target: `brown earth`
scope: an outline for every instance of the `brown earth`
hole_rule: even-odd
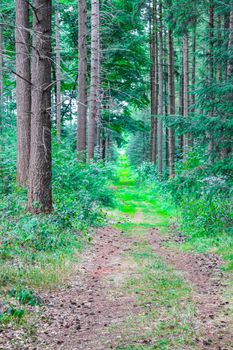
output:
[[[106,228],[98,231],[91,247],[85,254],[76,274],[68,285],[55,292],[44,295],[46,303],[42,310],[42,319],[39,324],[34,340],[30,338],[25,339],[19,331],[14,333],[10,330],[4,330],[0,336],[0,350],[7,350],[101,350],[116,349],[119,342],[127,344],[127,340],[133,334],[123,334],[115,326],[120,324],[130,316],[136,315],[141,311],[135,303],[134,298],[122,290],[122,281],[136,273],[134,267],[126,257],[125,253],[130,251],[132,246],[137,242],[137,238],[129,237],[111,228]],[[154,229],[148,235],[148,241],[152,245],[154,252],[167,262],[183,273],[184,277],[193,288],[193,297],[198,309],[197,318],[201,336],[197,339],[197,348],[201,350],[228,350],[233,349],[232,340],[231,324],[228,320],[228,304],[221,299],[224,289],[224,277],[220,269],[222,262],[216,255],[190,254],[182,253],[163,246],[163,241],[159,235],[158,230]],[[15,338],[12,343],[12,333]]]

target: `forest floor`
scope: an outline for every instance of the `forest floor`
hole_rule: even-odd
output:
[[[171,226],[172,208],[161,206],[150,192],[140,190],[130,177],[129,168],[123,167],[120,171],[120,181],[114,186],[119,202],[118,208],[107,214],[111,226],[97,230],[91,246],[83,255],[71,279],[56,291],[44,293],[43,298],[47,302],[40,308],[40,317],[36,316],[33,325],[22,330],[4,330],[0,335],[0,349],[35,350],[95,350],[122,349],[195,350],[228,350],[233,349],[233,326],[231,297],[232,287],[232,280],[229,274],[222,269],[223,262],[218,255],[184,252],[181,248],[184,239]]]

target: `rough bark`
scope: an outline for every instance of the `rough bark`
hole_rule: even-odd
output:
[[[163,125],[162,118],[164,109],[163,108],[163,33],[162,12],[162,4],[161,2],[159,6],[160,17],[160,21],[159,42],[159,91],[158,112],[159,116],[158,123],[158,173],[161,177],[162,174],[163,168]]]
[[[17,182],[22,186],[26,187],[28,184],[28,179],[30,156],[30,138],[31,116],[31,84],[30,61],[30,39],[29,16],[29,3],[23,0],[16,0],[16,28],[15,39],[16,61],[16,94],[17,116]]]
[[[86,152],[87,142],[86,138],[87,128],[87,9],[86,0],[79,0],[79,24],[78,47],[79,58],[78,69],[78,118],[77,141],[77,145],[78,159],[82,161],[86,161]]]
[[[94,156],[95,145],[96,131],[96,116],[98,112],[98,103],[99,103],[97,95],[98,95],[98,82],[99,48],[99,0],[92,0],[91,17],[91,75],[90,98],[90,112],[89,119],[88,142],[88,158],[93,160]]]
[[[4,182],[3,163],[2,154],[4,149],[3,132],[3,116],[4,112],[3,93],[3,29],[1,23],[0,25],[0,193],[3,193],[4,191]]]
[[[183,43],[183,90],[183,101],[184,105],[183,110],[183,115],[186,119],[188,117],[189,109],[189,38],[187,30],[184,34]],[[189,147],[189,134],[184,135],[184,153],[185,155],[188,151]]]
[[[174,48],[172,32],[173,31],[169,30],[168,35],[168,49],[169,57],[168,74],[169,96],[169,112],[170,116],[176,115],[175,114],[175,90],[174,69]],[[174,128],[169,128],[169,171],[170,177],[174,177],[175,173],[175,132]]]
[[[227,75],[228,79],[233,77],[233,60],[232,56],[233,44],[233,11],[231,11],[230,14],[229,31],[228,51],[228,52],[230,55],[230,57],[228,61],[227,70]]]
[[[28,203],[27,207],[30,212],[39,213],[47,213],[52,211],[51,168],[52,168],[51,159],[51,70],[51,24],[52,4],[51,0],[34,0],[33,5],[33,42],[32,65],[32,109],[31,132],[31,152],[29,178]]]
[[[208,55],[209,63],[209,82],[211,85],[214,79],[214,69],[213,52],[213,48],[214,42],[213,44],[214,34],[214,9],[213,0],[210,0],[209,13],[209,51]],[[211,131],[208,131],[207,136],[209,140],[208,147],[208,149],[209,163],[212,164],[213,160],[214,143],[214,139],[211,133]],[[214,111],[212,106],[211,109],[209,113],[209,118],[213,117]],[[213,100],[213,94],[212,92],[210,99],[211,97],[211,103]]]
[[[152,62],[151,71],[151,162],[156,165],[156,157],[157,135],[157,126],[158,104],[158,44],[157,21],[157,1],[153,0],[153,7],[151,29],[151,64]]]
[[[55,8],[55,32],[56,46],[55,50],[56,56],[56,123],[57,137],[57,141],[60,142],[61,138],[61,105],[62,101],[61,96],[61,58],[60,37],[60,31],[59,14],[59,10],[58,3],[56,3]]]

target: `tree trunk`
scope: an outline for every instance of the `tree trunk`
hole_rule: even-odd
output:
[[[28,179],[30,156],[31,108],[31,84],[30,61],[30,39],[29,16],[29,4],[24,0],[16,0],[16,28],[15,39],[16,61],[16,94],[17,116],[17,182],[22,186],[26,187],[28,184]]]
[[[86,160],[86,152],[87,142],[86,138],[87,128],[87,9],[86,0],[79,0],[79,25],[78,48],[79,55],[78,72],[78,118],[77,141],[77,145],[78,159],[85,162]]]
[[[0,25],[0,193],[4,193],[4,179],[3,164],[3,160],[2,156],[4,148],[3,133],[3,115],[4,111],[3,92],[3,28],[1,24]]]
[[[157,126],[158,104],[158,45],[157,22],[157,1],[153,0],[152,26],[151,35],[151,59],[152,63],[151,72],[151,162],[156,165],[156,155],[157,133]]]
[[[213,48],[214,42],[213,44],[214,34],[214,9],[213,0],[210,0],[209,15],[209,84],[213,85],[212,84],[214,79],[214,71],[213,52]],[[213,162],[214,140],[214,139],[211,133],[211,131],[208,131],[207,135],[209,140],[208,146],[208,150],[209,164],[212,164]],[[214,112],[213,107],[212,105],[209,114],[209,118],[213,117]],[[211,93],[211,103],[213,103],[213,93]]]
[[[183,64],[183,49],[182,47],[180,54],[181,58],[180,73],[180,81],[179,100],[179,115],[182,116],[183,116],[184,106],[184,83]],[[183,156],[184,136],[185,135],[180,135],[178,136],[179,150],[179,158],[181,159]]]
[[[184,81],[183,86],[184,86],[183,99],[184,106],[183,111],[183,115],[186,119],[188,117],[189,109],[189,38],[187,30],[184,35],[183,42],[183,77]],[[185,155],[188,151],[189,147],[189,134],[184,135],[184,153]]]
[[[61,102],[62,104],[61,95],[61,56],[60,37],[60,33],[59,12],[59,8],[58,3],[56,3],[55,8],[55,31],[56,47],[55,52],[56,50],[56,122],[57,136],[57,140],[60,144],[61,138]]]
[[[32,109],[31,132],[31,153],[29,177],[28,205],[27,207],[30,212],[37,213],[47,213],[52,211],[52,200],[51,179],[52,175],[51,170],[52,166],[51,161],[51,76],[51,26],[52,4],[51,0],[34,0],[33,5],[33,44],[32,67]]]
[[[231,11],[230,14],[229,32],[228,50],[228,51],[231,56],[228,61],[227,70],[227,75],[228,79],[232,78],[233,74],[233,60],[232,56],[233,40],[233,11]]]
[[[174,69],[174,48],[172,32],[173,31],[169,30],[168,35],[169,62],[168,69],[168,74],[169,96],[169,112],[170,116],[176,115],[175,114],[175,90]],[[174,177],[175,175],[175,132],[174,128],[169,128],[169,171],[170,177]]]
[[[88,158],[93,160],[94,156],[95,145],[96,129],[96,116],[98,112],[98,88],[99,78],[98,80],[99,52],[99,0],[92,0],[91,19],[91,75],[90,98],[90,112],[89,121],[88,144]]]
[[[163,170],[163,124],[162,120],[163,112],[163,33],[162,12],[162,5],[161,1],[159,6],[160,18],[160,22],[159,43],[159,90],[158,115],[159,113],[158,128],[158,173],[161,177]]]

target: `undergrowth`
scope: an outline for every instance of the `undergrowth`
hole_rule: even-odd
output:
[[[17,187],[15,180],[14,158],[12,154],[12,164],[8,163],[7,176],[3,195],[0,200],[0,213],[1,217],[0,228],[0,323],[1,327],[7,323],[12,322],[21,323],[28,311],[28,305],[33,309],[33,304],[42,289],[51,289],[64,282],[73,271],[74,263],[78,258],[78,253],[92,239],[92,228],[104,225],[106,221],[105,214],[102,208],[114,206],[113,192],[109,187],[109,182],[114,176],[113,166],[109,164],[96,163],[83,165],[77,163],[75,151],[75,147],[66,140],[60,145],[54,144],[53,151],[53,192],[54,212],[49,215],[33,215],[25,211],[27,197],[26,190]]]
[[[203,159],[199,153],[197,151],[189,153],[185,162],[181,162],[175,177],[171,179],[163,179],[159,178],[155,167],[148,163],[143,163],[137,170],[138,175],[137,180],[142,189],[149,188],[159,200],[162,203],[169,203],[177,208],[178,228],[186,238],[186,242],[181,247],[186,250],[190,250],[205,253],[209,252],[221,255],[227,262],[226,269],[233,269],[233,221],[232,190],[233,186],[231,178],[229,174],[222,175],[205,166]]]

